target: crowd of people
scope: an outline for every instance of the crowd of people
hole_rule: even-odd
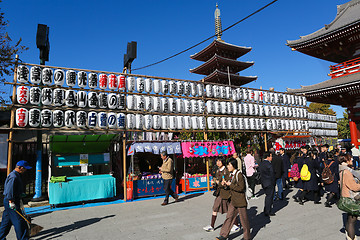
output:
[[[212,184],[215,198],[212,211],[210,225],[204,227],[204,231],[214,231],[217,213],[226,214],[226,218],[221,228],[218,240],[227,239],[230,233],[243,228],[243,240],[251,239],[250,226],[247,214],[248,200],[257,199],[256,195],[255,186],[260,183],[265,196],[263,215],[268,218],[276,215],[272,210],[274,201],[285,200],[284,189],[295,188],[296,192],[292,197],[295,202],[303,206],[307,201],[316,204],[321,204],[321,198],[325,198],[324,206],[331,209],[341,196],[353,198],[360,201],[360,172],[356,171],[360,168],[359,156],[360,152],[355,145],[348,153],[345,148],[336,148],[329,151],[329,147],[326,143],[320,147],[301,146],[300,150],[293,152],[290,156],[283,148],[276,152],[273,148],[263,154],[261,160],[256,161],[252,151],[248,150],[244,156],[240,157],[236,153],[228,159],[224,156],[216,157],[216,165],[212,172],[213,178]],[[347,213],[345,228],[346,239],[356,239],[355,232],[355,225],[358,215]]]

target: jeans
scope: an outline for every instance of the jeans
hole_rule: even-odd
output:
[[[276,178],[276,184],[278,192],[275,195],[274,193],[274,198],[279,197],[277,198],[282,199],[283,195],[283,191],[282,178],[278,178],[277,180]],[[275,189],[274,190],[275,192]]]
[[[359,169],[360,168],[360,164],[359,157],[357,156],[353,156],[354,164],[353,162],[354,169]]]

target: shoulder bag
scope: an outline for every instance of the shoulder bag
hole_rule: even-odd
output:
[[[337,207],[341,210],[350,214],[353,215],[359,216],[360,214],[360,204],[357,203],[353,198],[345,197],[341,196],[342,192],[343,183],[344,179],[344,170],[342,173],[342,179],[340,187],[340,198],[338,202],[337,203]]]

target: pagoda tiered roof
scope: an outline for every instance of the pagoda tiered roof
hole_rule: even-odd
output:
[[[203,64],[195,68],[190,70],[191,73],[201,74],[204,75],[208,75],[215,71],[217,69],[224,72],[227,72],[229,66],[229,72],[233,74],[246,69],[254,64],[254,62],[243,62],[227,58],[222,57],[216,54],[214,56]]]
[[[251,82],[257,80],[257,76],[241,76],[238,74],[231,74],[233,73],[228,74],[227,72],[223,72],[218,70],[216,70],[204,78],[204,81],[207,82],[214,83],[229,84],[229,76],[231,85],[240,86]]]
[[[243,47],[230,44],[223,41],[215,40],[212,43],[199,52],[195,54],[190,56],[191,59],[202,61],[207,61],[213,57],[216,54],[220,56],[235,60],[236,59],[244,55],[252,50],[252,48],[250,47]]]
[[[338,6],[337,9],[337,14],[334,20],[329,24],[315,32],[305,36],[301,36],[300,39],[290,41],[286,41],[288,46],[298,51],[311,56],[329,61],[339,63],[352,59],[360,55],[360,40],[359,36],[360,26],[360,0],[353,0],[349,2]]]

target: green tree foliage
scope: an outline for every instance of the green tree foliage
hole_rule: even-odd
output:
[[[343,117],[343,118],[337,120],[337,125],[338,123],[337,129],[338,127],[338,138],[343,139],[349,139],[350,137],[350,131],[349,122],[348,113],[345,111],[344,110]]]
[[[331,115],[335,115],[336,113],[332,110],[334,109],[330,109],[330,104],[314,103],[310,103],[309,108],[308,106],[308,111],[312,113],[325,114]]]
[[[21,45],[22,38],[15,42],[11,39],[6,29],[9,23],[5,18],[4,14],[0,7],[0,106],[2,106],[10,101],[5,95],[6,93],[1,89],[5,88],[3,86],[5,81],[5,77],[13,74],[14,68],[14,63],[15,55],[29,49],[26,47]],[[1,5],[2,0],[0,0]]]

